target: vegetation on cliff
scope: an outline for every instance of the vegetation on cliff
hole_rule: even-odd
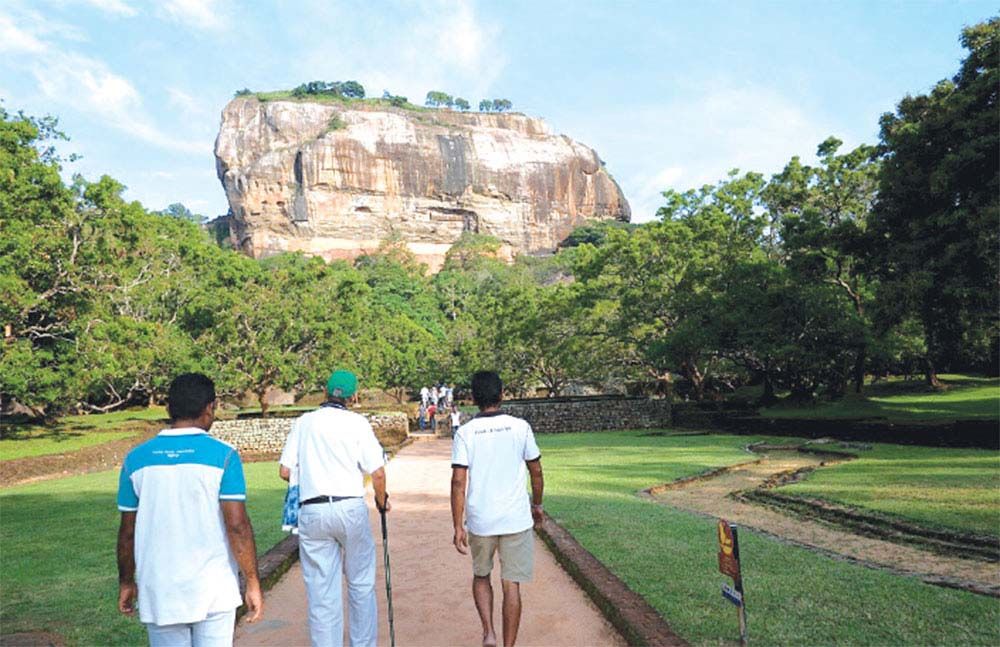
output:
[[[233,97],[254,97],[261,101],[294,100],[304,100],[316,102],[332,102],[355,106],[362,105],[400,108],[419,111],[431,108],[445,108],[466,112],[471,109],[471,104],[464,98],[451,95],[441,91],[429,91],[425,98],[425,106],[420,106],[410,103],[407,97],[392,94],[386,89],[381,98],[367,97],[365,89],[358,81],[314,81],[302,84],[291,90],[285,90],[262,92],[254,92],[246,88],[236,91]],[[484,99],[478,104],[479,112],[509,112],[514,107],[509,99]]]

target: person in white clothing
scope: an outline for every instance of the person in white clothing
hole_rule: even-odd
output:
[[[241,460],[235,448],[206,434],[215,419],[216,397],[213,382],[205,375],[190,373],[177,376],[169,387],[167,408],[172,425],[128,453],[121,468],[117,501],[121,516],[117,548],[119,580],[118,608],[123,614],[132,615],[137,597],[139,618],[146,625],[150,646],[228,647],[232,645],[236,610],[241,603],[237,566],[243,571],[246,583],[247,621],[254,622],[261,617],[263,606],[253,530],[245,509],[246,489]]]
[[[525,420],[505,414],[500,410],[502,383],[497,372],[477,372],[472,379],[473,400],[479,409],[479,415],[460,427],[453,440],[452,457],[451,505],[454,529],[453,544],[460,553],[467,554],[471,548],[473,564],[473,598],[481,620],[484,646],[497,644],[493,623],[493,592],[490,577],[493,567],[493,555],[498,552],[501,566],[503,641],[506,646],[515,645],[521,614],[520,583],[530,581],[533,573],[534,539],[532,527],[538,527],[543,521],[543,476],[540,453],[530,426]],[[531,486],[530,504],[526,486],[529,473]]]
[[[350,645],[355,646],[375,646],[377,635],[377,606],[375,590],[376,554],[364,498],[364,474],[370,474],[373,483],[376,507],[381,511],[391,510],[386,491],[385,454],[366,418],[347,409],[347,402],[357,391],[357,378],[350,371],[336,370],[327,383],[328,400],[321,407],[298,418],[287,438],[280,460],[279,475],[286,480],[297,470],[301,505],[299,513],[299,556],[307,593],[309,631],[313,647],[343,645],[342,573],[347,577]]]

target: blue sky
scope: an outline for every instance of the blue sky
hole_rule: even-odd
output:
[[[988,1],[757,1],[753,2],[669,1],[522,1],[424,0],[408,2],[319,0],[232,2],[225,0],[5,0],[0,3],[0,97],[6,110],[56,115],[73,141],[64,148],[83,157],[66,168],[94,180],[105,172],[128,186],[127,196],[156,209],[178,201],[210,217],[227,211],[224,194],[215,174],[213,147],[221,110],[237,89],[287,89],[307,80],[359,80],[372,96],[386,89],[420,102],[428,90],[442,90],[477,103],[482,97],[509,97],[517,110],[544,118],[552,128],[595,148],[627,194],[636,221],[650,220],[665,188],[685,189],[721,179],[730,168],[776,173],[793,154],[811,160],[817,144],[831,134],[851,145],[877,142],[878,118],[907,93],[921,93],[955,72],[965,53],[958,41],[961,28],[996,14],[996,4]]]

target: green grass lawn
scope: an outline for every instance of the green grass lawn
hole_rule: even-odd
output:
[[[7,425],[0,426],[0,461],[70,452],[139,434],[147,422],[166,420],[166,413],[163,406],[99,414],[67,416],[52,425],[27,424]]]
[[[60,433],[36,433],[31,435],[0,439],[0,462],[21,458],[73,452],[88,447],[106,443],[136,435],[137,432],[104,432],[82,433],[78,432]]]
[[[546,510],[591,552],[658,610],[682,636],[697,645],[713,645],[738,639],[735,609],[720,596],[720,585],[728,580],[717,571],[715,521],[637,498],[640,489],[748,458],[741,448],[759,438],[717,435],[645,437],[633,432],[538,435],[546,474]],[[751,643],[762,645],[893,645],[1000,644],[1000,603],[995,599],[929,585],[915,580],[838,561],[744,531],[741,540]]]
[[[780,493],[813,497],[888,514],[925,525],[948,528],[984,535],[1000,536],[1000,453],[988,450],[936,448],[875,444],[870,451],[856,451],[858,459],[817,470],[801,482],[782,487]]]
[[[117,612],[117,577],[115,549],[119,515],[115,502],[118,474],[114,471],[71,477],[0,490],[0,625],[4,634],[28,631],[50,631],[62,635],[71,645],[147,645],[144,627],[136,619],[123,616]],[[281,512],[286,484],[278,478],[276,462],[245,464],[248,487],[248,510],[256,532],[258,552],[263,553],[286,535],[280,530]]]
[[[941,375],[941,380],[950,387],[944,392],[928,392],[920,382],[896,380],[868,386],[863,397],[849,395],[835,402],[821,402],[807,406],[790,406],[781,404],[760,410],[760,415],[768,417],[797,418],[880,418],[905,421],[920,420],[945,420],[987,418],[1000,418],[1000,378],[980,378],[958,375]]]

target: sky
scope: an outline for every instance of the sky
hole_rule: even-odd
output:
[[[878,141],[878,119],[907,94],[927,93],[937,81],[954,75],[965,53],[958,40],[962,27],[984,21],[998,12],[994,1],[798,0],[741,1],[509,0],[492,2],[469,0],[249,0],[1,0],[0,9],[0,104],[9,112],[56,116],[71,140],[62,150],[82,156],[64,170],[94,180],[107,173],[127,186],[125,196],[157,210],[177,201],[211,218],[229,208],[215,170],[213,147],[223,107],[241,87],[257,91],[288,89],[309,80],[358,80],[372,97],[388,90],[420,103],[428,90],[441,90],[477,105],[481,98],[509,98],[517,111],[543,118],[553,130],[594,147],[624,191],[637,223],[652,219],[666,189],[685,190],[721,180],[731,168],[775,174],[794,154],[812,162],[817,144],[832,134],[845,142],[845,148]]]

